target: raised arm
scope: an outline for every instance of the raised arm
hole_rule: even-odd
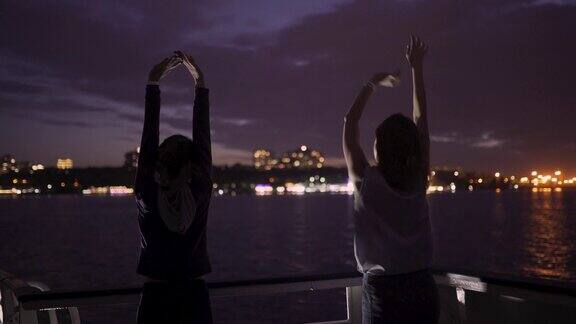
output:
[[[386,73],[378,73],[372,77],[359,93],[350,109],[345,117],[343,133],[343,150],[348,170],[349,178],[355,183],[361,180],[365,170],[369,165],[360,144],[360,139],[359,122],[365,107],[373,92],[378,84],[390,87],[395,86],[399,76]]]
[[[199,159],[199,167],[204,171],[210,173],[212,168],[211,141],[210,126],[209,101],[209,89],[197,86],[196,91],[193,115],[193,141],[199,149],[200,158]]]
[[[200,172],[210,175],[212,168],[211,141],[210,121],[209,100],[209,91],[205,86],[204,74],[192,56],[187,55],[180,50],[175,53],[181,58],[184,65],[189,71],[194,78],[196,87],[193,114],[193,141],[199,149],[197,152],[200,156],[196,160]]]
[[[135,187],[137,193],[140,192],[146,179],[152,179],[156,163],[159,140],[159,119],[161,102],[160,97],[159,81],[180,63],[180,60],[174,56],[165,59],[161,62],[153,67],[149,75],[148,83],[146,87],[145,108],[145,113],[143,129],[138,160],[138,166]]]
[[[428,174],[430,161],[429,154],[430,148],[429,129],[428,124],[425,88],[423,76],[423,60],[428,48],[418,37],[411,36],[410,44],[407,47],[406,58],[411,67],[413,83],[413,119],[419,131],[422,147],[422,151],[426,169]]]
[[[365,85],[357,96],[352,106],[346,115],[344,120],[343,139],[343,150],[350,180],[355,183],[361,180],[365,169],[369,165],[360,144],[359,137],[359,121],[362,115],[364,108],[370,97],[373,91],[374,85]]]

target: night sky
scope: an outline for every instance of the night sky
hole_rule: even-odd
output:
[[[534,168],[544,171],[559,169],[576,173],[576,1],[549,0],[475,1],[440,0],[354,1],[341,0],[133,1],[23,1],[3,0],[0,4],[0,154],[11,153],[18,159],[54,165],[58,156],[72,157],[78,166],[121,165],[124,153],[139,145],[145,84],[150,67],[179,48],[192,54],[204,70],[211,93],[214,160],[216,164],[248,163],[253,148],[266,147],[278,153],[304,144],[323,151],[333,166],[343,164],[340,140],[343,117],[358,91],[373,72],[401,70],[403,79],[398,89],[379,89],[364,114],[362,140],[369,155],[374,129],[378,122],[395,111],[411,115],[411,87],[408,67],[404,59],[404,46],[411,32],[421,36],[430,46],[425,68],[429,106],[432,164],[454,166],[483,171],[524,172]],[[178,69],[160,83],[163,92],[162,137],[178,132],[191,135],[193,82],[184,69]]]

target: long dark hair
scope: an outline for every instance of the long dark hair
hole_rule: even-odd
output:
[[[390,116],[383,121],[378,127],[375,132],[376,142],[375,146],[378,163],[378,167],[386,181],[393,188],[405,192],[413,192],[422,190],[426,191],[427,173],[421,148],[422,146],[418,130],[414,122],[404,115],[398,113]]]

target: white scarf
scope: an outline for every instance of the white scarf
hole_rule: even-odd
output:
[[[194,219],[196,207],[196,203],[194,198],[190,189],[190,174],[189,170],[182,170],[177,178],[171,179],[164,171],[157,171],[155,174],[155,181],[159,184],[158,195],[158,209],[162,219],[169,230],[183,235],[188,230]]]

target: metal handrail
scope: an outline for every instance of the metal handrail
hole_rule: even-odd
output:
[[[342,273],[340,274],[320,275],[289,277],[266,278],[251,280],[223,281],[207,283],[211,296],[218,297],[230,297],[275,294],[288,292],[309,291],[348,287],[361,286],[362,277],[357,273]],[[24,292],[16,295],[23,308],[29,310],[68,306],[75,306],[121,304],[137,302],[142,288],[138,287],[126,287],[128,288],[84,290],[83,291],[73,290],[66,291]],[[114,297],[109,299],[106,297]]]
[[[574,283],[561,282],[556,280],[525,278],[500,274],[489,274],[465,270],[449,271],[436,268],[433,272],[436,283],[441,286],[448,286],[456,290],[457,307],[459,308],[461,323],[465,317],[466,292],[471,291],[517,301],[522,301],[526,300],[568,306],[576,309],[576,287]],[[348,320],[333,323],[357,323],[361,312],[361,291],[362,279],[360,274],[356,272],[320,275],[308,275],[247,280],[208,282],[208,286],[211,296],[218,297],[244,296],[274,294],[290,292],[320,290],[346,287],[348,300]],[[102,305],[137,304],[142,287],[132,287],[115,289],[60,291],[42,291],[32,290],[27,287],[25,282],[0,270],[0,285],[4,284],[12,290],[20,306],[23,311],[33,311],[57,308]]]
[[[357,286],[361,286],[361,275],[356,272],[343,273],[255,279],[249,280],[207,282],[208,287],[212,295],[219,297],[224,297],[258,295],[311,290],[317,290]],[[450,271],[434,268],[433,272],[437,283],[465,289],[489,293],[496,292],[495,287],[499,287],[499,291],[505,288],[517,291],[522,290],[571,298],[576,298],[576,284],[546,279],[525,278],[501,274],[488,274],[466,270]],[[16,289],[15,294],[25,309],[38,309],[63,306],[55,302],[69,300],[73,303],[67,306],[77,306],[74,300],[87,300],[95,298],[100,299],[104,297],[119,297],[121,302],[125,296],[136,296],[140,294],[141,287],[127,287],[123,288],[98,290],[75,290],[45,291],[41,292],[28,289]],[[489,285],[492,289],[475,288],[474,283],[480,283],[484,286]]]

